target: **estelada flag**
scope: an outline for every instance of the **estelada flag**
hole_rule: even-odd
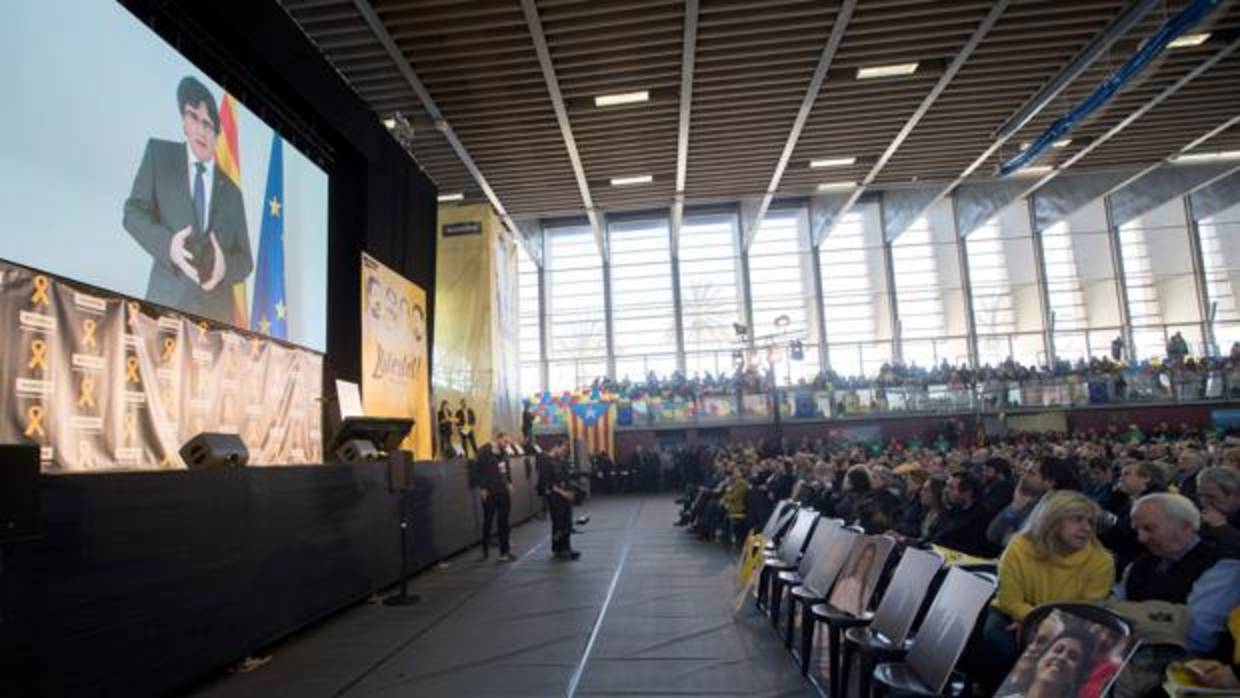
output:
[[[216,162],[223,173],[241,190],[239,145],[234,100],[226,91],[221,99],[219,111],[220,122],[215,155]],[[232,323],[239,327],[248,327],[247,298],[246,282],[244,280],[233,284],[233,300]]]
[[[576,449],[580,439],[585,444],[588,451],[587,456],[591,456],[603,450],[614,462],[615,456],[615,424],[616,418],[614,405],[610,403],[594,402],[579,402],[566,407],[571,448]]]

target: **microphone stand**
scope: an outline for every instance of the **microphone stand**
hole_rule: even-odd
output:
[[[407,486],[396,489],[400,497],[400,550],[401,556],[400,589],[399,593],[388,597],[382,602],[384,606],[399,607],[410,606],[421,602],[421,597],[415,594],[408,594],[408,580],[409,576],[407,546],[409,488]],[[404,467],[403,458],[398,463],[390,464],[389,467]]]

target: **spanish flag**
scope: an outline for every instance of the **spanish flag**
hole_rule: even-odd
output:
[[[216,162],[223,173],[241,190],[239,146],[235,110],[235,100],[225,91],[220,103],[220,127],[216,145]],[[244,280],[233,285],[233,301],[232,324],[239,327],[248,327],[247,300],[246,282]]]

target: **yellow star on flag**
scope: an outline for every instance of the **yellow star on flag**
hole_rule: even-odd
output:
[[[282,300],[279,300],[275,306],[276,315],[278,319],[282,320],[285,319],[287,308],[284,304]]]
[[[282,206],[280,202],[276,197],[271,197],[273,198],[269,201],[270,215],[274,217],[279,217]]]
[[[271,323],[264,314],[259,323],[260,331],[265,334],[270,334],[271,327]]]

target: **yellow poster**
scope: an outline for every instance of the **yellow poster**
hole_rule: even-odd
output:
[[[432,458],[431,434],[432,422],[429,406],[429,378],[427,348],[426,294],[424,290],[363,252],[362,259],[362,382],[363,410],[368,417],[406,417],[415,419],[414,429],[402,444],[402,448],[413,452],[416,459],[425,460]]]

